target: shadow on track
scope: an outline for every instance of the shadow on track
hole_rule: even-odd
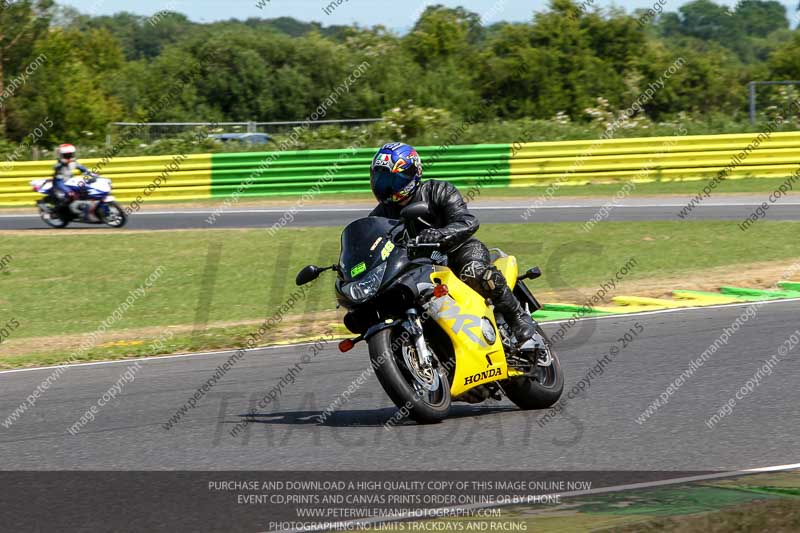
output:
[[[334,427],[382,427],[394,417],[398,411],[396,408],[382,408],[378,409],[356,409],[337,411],[323,420],[323,411],[289,411],[269,413],[243,414],[237,415],[243,420],[247,420],[251,423],[260,424],[287,425],[312,425]],[[447,419],[470,418],[501,413],[519,411],[519,409],[513,406],[453,405]],[[395,425],[399,426],[408,425],[418,425],[412,420],[406,417]]]

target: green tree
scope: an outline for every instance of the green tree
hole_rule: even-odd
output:
[[[748,36],[765,37],[775,31],[789,28],[789,22],[786,12],[786,8],[779,2],[775,0],[743,0],[737,4],[734,14],[734,19],[743,32]]]
[[[681,21],[680,29],[683,34],[705,40],[722,41],[736,39],[738,32],[736,21],[726,8],[708,0],[695,0],[680,7]]]
[[[768,61],[770,72],[770,77],[774,79],[791,79],[795,80],[800,79],[800,32],[795,31],[791,40],[773,51],[769,57]]]
[[[45,59],[38,71],[0,103],[0,127],[8,139],[19,140],[46,116],[55,121],[48,142],[67,137],[77,142],[99,138],[105,125],[112,120],[202,121],[209,120],[301,120],[312,114],[331,95],[340,92],[323,118],[353,118],[385,116],[404,128],[403,136],[437,142],[439,131],[466,119],[488,121],[493,135],[500,135],[507,122],[516,121],[508,131],[516,135],[539,120],[538,128],[558,113],[559,121],[574,122],[577,129],[597,120],[586,113],[600,105],[604,121],[630,107],[680,57],[684,64],[645,102],[636,123],[658,127],[653,121],[684,120],[688,116],[703,120],[724,116],[736,121],[744,112],[747,80],[800,78],[800,32],[790,29],[784,8],[776,0],[744,0],[732,11],[710,0],[695,0],[644,25],[638,22],[642,13],[596,7],[574,0],[552,0],[548,9],[535,13],[529,21],[482,26],[480,16],[464,8],[428,6],[405,36],[388,27],[330,26],[290,18],[230,20],[206,24],[192,22],[184,15],[165,11],[146,17],[123,12],[110,16],[90,16],[66,7],[54,7],[50,0],[17,0],[0,11],[0,94],[40,53]],[[330,127],[305,133],[307,142],[321,144],[344,134],[340,128]],[[358,79],[347,81],[360,64]],[[392,133],[375,126],[374,135]],[[471,139],[479,137],[477,127],[470,130]]]
[[[67,30],[54,28],[35,44],[32,54],[48,58],[20,91],[20,99],[13,100],[9,122],[9,133],[12,138],[21,139],[36,125],[48,117],[54,124],[47,133],[45,141],[55,143],[63,139],[78,139],[92,137],[102,138],[107,123],[119,117],[121,107],[115,98],[107,93],[103,84],[103,76],[121,64],[122,52],[115,40],[104,29],[86,33],[75,30]]]
[[[52,12],[53,4],[52,0],[20,0],[3,5],[0,11],[0,95],[6,96],[7,82],[22,72],[34,57],[30,52],[36,42],[47,30]],[[6,131],[6,125],[8,117],[6,105],[0,105],[0,135],[4,135]]]
[[[144,57],[138,47],[137,35],[142,25],[144,18],[129,12],[121,12],[110,16],[87,17],[79,21],[81,30],[86,31],[92,28],[106,29],[120,42],[126,58],[130,60]]]
[[[133,44],[137,53],[136,57],[153,58],[158,56],[167,45],[180,41],[183,37],[192,33],[193,24],[185,15],[173,12],[164,11],[155,14],[140,23],[133,36]]]
[[[464,58],[480,39],[483,32],[479,15],[468,11],[463,8],[448,8],[441,5],[434,5],[427,7],[405,40],[406,46],[417,63],[424,67],[436,64],[457,57]]]
[[[615,105],[621,106],[627,98],[626,73],[633,59],[639,54],[644,43],[644,35],[632,17],[618,13],[608,18],[597,12],[588,13],[578,10],[573,2],[558,0],[552,3],[551,11],[536,14],[532,24],[509,25],[502,28],[488,42],[482,57],[480,74],[483,98],[494,102],[494,109],[500,116],[548,118],[561,110],[574,118],[582,117],[585,109],[593,105],[598,97],[605,96]]]

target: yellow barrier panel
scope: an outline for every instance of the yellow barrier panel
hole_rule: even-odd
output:
[[[727,177],[734,179],[757,177],[784,177],[792,174],[797,168],[800,150],[800,132],[783,132],[770,135],[755,133],[707,136],[692,136],[529,143],[517,146],[511,162],[511,188],[559,182],[569,185],[597,182],[634,181],[643,182],[659,180],[669,181],[709,179],[728,169]]]
[[[562,154],[570,154],[576,157],[583,154],[588,155],[639,153],[663,151],[689,151],[730,150],[743,149],[758,137],[760,133],[746,133],[740,134],[677,136],[647,137],[616,139],[582,140],[546,142],[531,142],[515,145],[516,156],[522,158],[537,154],[550,156]],[[800,146],[800,132],[775,132],[767,138],[762,137],[761,146],[767,145],[771,148],[788,148]]]
[[[146,202],[153,200],[189,200],[206,199],[211,197],[211,185],[212,163],[210,154],[196,154],[192,155],[137,157],[121,157],[110,160],[108,164],[98,169],[99,174],[112,180],[113,194],[121,204],[137,201]],[[32,191],[29,182],[34,179],[52,177],[53,161],[14,163],[9,170],[0,170],[0,206],[9,206],[32,205],[42,196]],[[79,161],[91,171],[99,163],[99,159],[86,158]]]
[[[575,165],[576,159],[571,157],[531,158],[522,159],[518,158],[514,160],[514,170],[548,172],[570,170],[584,172],[590,172],[594,170],[633,170],[649,168],[682,168],[695,169],[709,167],[717,167],[736,166],[737,161],[753,166],[776,164],[790,164],[798,161],[798,148],[774,150],[759,150],[742,159],[738,157],[738,151],[687,152],[676,154],[648,153],[629,155],[595,156],[587,159],[580,165]]]
[[[712,178],[720,173],[724,167],[712,167],[706,168],[686,169],[682,168],[670,169],[656,169],[629,171],[597,171],[571,174],[555,173],[540,174],[536,173],[512,174],[509,187],[522,187],[560,182],[564,185],[575,185],[593,183],[604,183],[632,181],[638,183],[658,181],[693,181]],[[749,166],[739,167],[728,173],[727,179],[762,178],[774,178],[787,177],[799,168],[797,163],[793,165],[779,165]]]
[[[612,302],[621,306],[664,308],[677,308],[691,306],[692,304],[686,301],[679,301],[648,297],[626,296],[616,296],[612,298]]]

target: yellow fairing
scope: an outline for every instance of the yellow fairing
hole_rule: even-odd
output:
[[[448,287],[449,295],[433,299],[427,310],[452,341],[456,359],[455,375],[451,387],[451,395],[455,397],[478,385],[508,378],[508,368],[502,344],[492,310],[485,304],[485,299],[460,280],[449,268],[438,267],[431,276],[433,283],[442,283]],[[487,339],[482,330],[484,319],[489,321],[493,330]]]
[[[518,264],[516,258],[513,256],[505,256],[497,259],[494,264],[504,276],[510,289],[513,290],[516,284],[518,276]]]

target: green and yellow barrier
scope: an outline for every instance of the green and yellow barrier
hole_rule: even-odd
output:
[[[800,282],[782,281],[777,283],[777,289],[754,289],[735,287],[721,287],[719,292],[688,290],[673,290],[670,298],[659,298],[618,295],[611,298],[611,305],[601,305],[593,307],[587,307],[566,303],[548,303],[533,314],[534,318],[540,321],[563,320],[609,315],[632,314],[651,311],[661,311],[673,309],[701,307],[717,305],[758,302],[772,300],[800,299]]]
[[[745,151],[760,135],[751,133],[746,134],[523,143],[417,148],[425,164],[425,178],[446,179],[461,187],[464,194],[486,188],[527,187],[557,182],[562,185],[631,181],[635,182],[708,179],[723,172],[731,179],[754,177],[787,177],[795,171],[800,160],[800,131],[761,136],[757,148]],[[233,153],[146,157],[119,157],[111,159],[99,172],[113,180],[115,194],[122,203],[141,197],[145,200],[192,200],[227,197],[235,194],[244,197],[273,197],[336,192],[365,192],[369,190],[368,168],[375,147],[360,149]],[[52,176],[52,161],[11,163],[0,167],[0,206],[31,205],[38,196],[27,184],[31,179]],[[98,163],[98,159],[84,159],[82,163],[91,169]]]

